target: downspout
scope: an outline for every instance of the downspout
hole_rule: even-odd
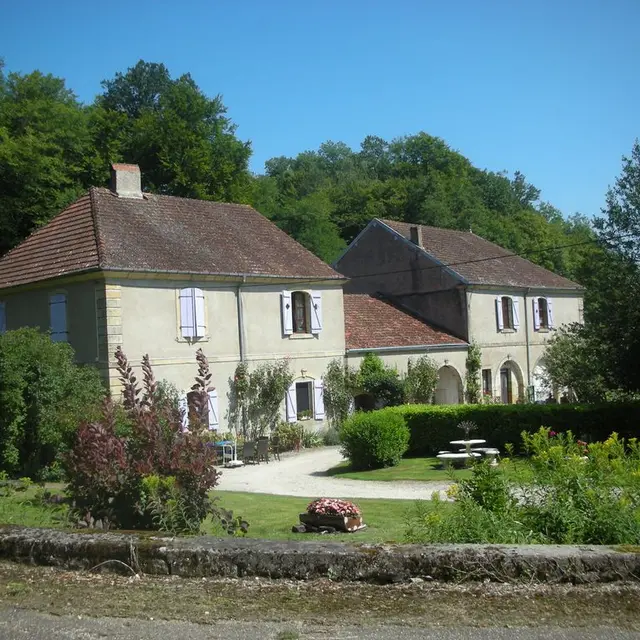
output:
[[[246,276],[242,276],[242,282],[237,286],[236,293],[238,323],[239,339],[239,346],[240,362],[245,363],[245,347],[244,324],[242,297],[242,285],[246,283]]]
[[[524,308],[525,306],[525,326],[526,348],[527,372],[527,394],[531,384],[531,377],[530,354],[530,337],[529,333],[528,306],[528,301],[530,294],[531,289],[529,287],[525,293]]]
[[[238,285],[236,291],[237,314],[238,320],[239,352],[240,362],[244,363],[246,359],[245,346],[244,317],[242,299],[242,285],[246,283],[246,276],[242,276],[242,281]],[[247,420],[246,407],[243,402],[242,411],[242,430],[243,434],[247,434]]]

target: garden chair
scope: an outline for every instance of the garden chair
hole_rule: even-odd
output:
[[[278,435],[273,435],[270,440],[271,452],[273,456],[276,460],[280,461],[280,439]]]
[[[268,465],[269,461],[269,439],[265,437],[258,440],[257,447],[257,455],[258,465],[262,459],[264,459]]]
[[[257,454],[257,449],[255,441],[246,441],[243,445],[243,452],[242,456],[245,464],[250,460],[254,463],[256,462]]]

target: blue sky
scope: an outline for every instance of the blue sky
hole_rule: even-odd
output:
[[[542,196],[566,213],[598,214],[607,188],[620,172],[622,154],[629,154],[635,137],[640,137],[640,67],[640,0],[450,0],[340,1],[218,0],[80,2],[75,0],[5,0],[0,7],[0,53],[9,71],[29,72],[35,68],[64,78],[82,100],[88,102],[100,91],[100,81],[135,64],[138,59],[165,63],[174,76],[189,71],[206,94],[222,94],[240,138],[252,140],[252,170],[261,173],[265,159],[315,148],[325,140],[342,141],[355,148],[369,133],[388,139],[422,130],[442,138],[482,169],[520,171],[542,191]]]

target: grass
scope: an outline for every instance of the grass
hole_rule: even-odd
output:
[[[214,492],[220,499],[218,504],[247,520],[250,524],[248,537],[265,539],[310,541],[320,539],[327,540],[327,536],[318,534],[297,534],[292,532],[292,526],[299,523],[298,516],[315,497],[296,497],[237,492]],[[331,536],[331,540],[359,543],[398,543],[403,541],[406,513],[415,505],[413,500],[400,500],[355,499],[355,503],[361,508],[367,528],[356,533]],[[34,527],[70,528],[63,508],[41,503],[37,498],[37,489],[33,487],[25,491],[0,499],[0,524],[10,524]],[[216,535],[225,535],[209,519],[203,526],[205,533]]]
[[[443,469],[440,461],[434,457],[425,458],[403,458],[397,466],[364,471],[355,471],[351,469],[349,462],[345,461],[330,469],[327,473],[328,475],[357,480],[382,481],[386,482],[401,481],[432,482],[456,482],[471,478],[471,470],[467,468],[448,470]],[[526,473],[526,466],[518,460],[512,460],[503,468],[508,476],[515,475],[517,471]]]

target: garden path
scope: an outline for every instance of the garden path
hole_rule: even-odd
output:
[[[355,480],[326,475],[327,471],[341,462],[343,458],[338,447],[324,447],[283,455],[281,461],[274,461],[232,469],[223,469],[220,483],[216,488],[223,491],[237,491],[281,495],[311,497],[371,498],[384,499],[429,499],[434,492],[441,492],[442,498],[450,483],[430,482],[407,482],[403,481],[389,482]]]

